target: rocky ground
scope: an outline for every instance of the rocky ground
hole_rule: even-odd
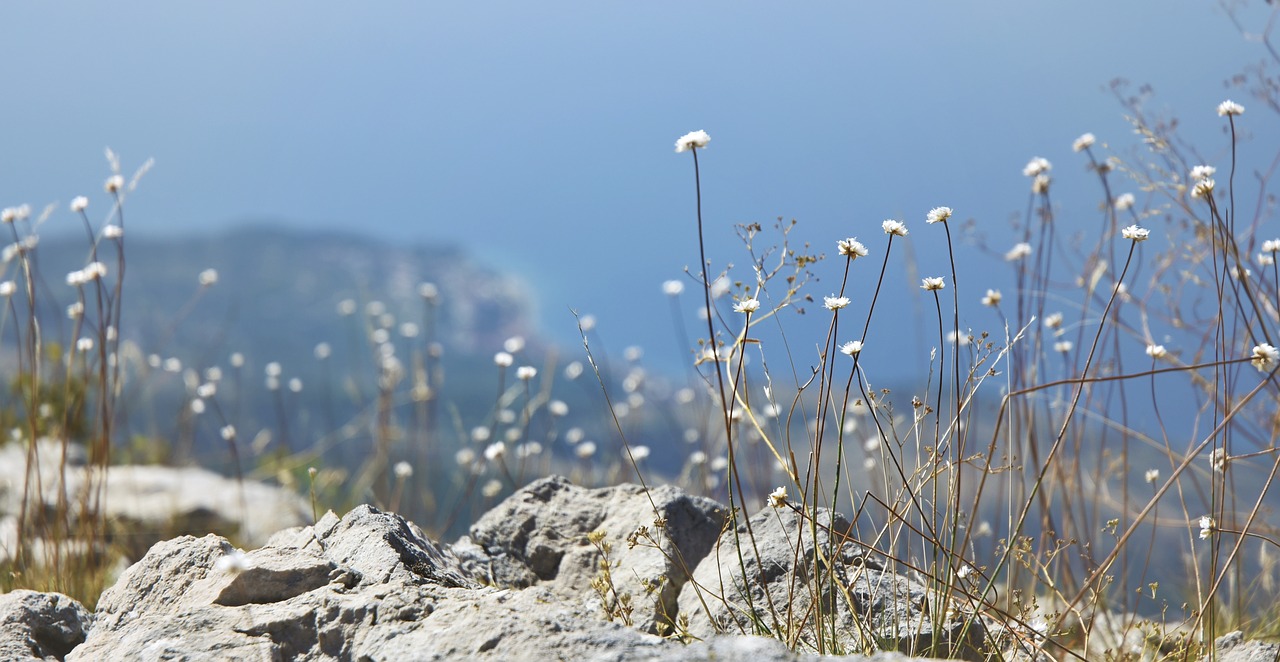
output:
[[[450,546],[433,541],[400,516],[363,505],[342,517],[329,512],[313,525],[282,530],[251,551],[241,552],[219,535],[182,536],[158,542],[103,593],[93,614],[65,595],[20,591],[0,595],[0,660],[752,660],[758,662],[823,658],[790,650],[816,650],[811,615],[821,611],[829,638],[845,650],[864,650],[869,636],[881,647],[901,651],[843,657],[852,660],[916,660],[907,653],[942,644],[961,657],[977,659],[985,636],[996,632],[986,619],[949,620],[936,629],[921,611],[925,589],[912,579],[886,571],[882,562],[848,541],[814,568],[813,537],[798,535],[801,523],[791,509],[762,509],[738,530],[725,530],[725,506],[667,486],[645,490],[632,485],[586,490],[556,476],[527,485],[480,519],[464,537]],[[1280,648],[1230,635],[1218,641],[1217,660],[1276,660]],[[824,550],[833,535],[839,543],[850,524],[839,514],[821,512],[816,543]],[[815,596],[808,579],[816,571],[833,573],[844,590]],[[756,542],[740,559],[734,542],[749,532]],[[764,629],[779,633],[793,645],[753,634]],[[608,547],[608,581],[603,580],[600,549]],[[1029,660],[1033,655],[1011,649],[1005,652]]]

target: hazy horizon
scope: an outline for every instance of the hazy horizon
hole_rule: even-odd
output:
[[[389,242],[446,243],[533,284],[542,325],[550,337],[569,347],[578,344],[571,309],[596,315],[609,350],[641,344],[651,360],[669,367],[682,363],[660,285],[697,261],[691,159],[672,153],[673,140],[689,130],[706,129],[713,139],[702,160],[709,257],[716,266],[746,262],[732,224],[795,217],[798,239],[831,256],[836,239],[857,235],[878,253],[882,218],[900,218],[915,230],[902,254],[927,270],[946,246],[921,223],[929,207],[950,205],[1001,250],[1013,243],[1007,228],[1025,207],[1028,183],[1019,171],[1029,158],[1042,155],[1055,163],[1054,195],[1066,233],[1085,231],[1097,222],[1101,191],[1070,142],[1088,130],[1123,154],[1138,144],[1108,83],[1117,77],[1154,87],[1153,109],[1179,117],[1183,132],[1214,163],[1228,147],[1213,107],[1228,96],[1250,106],[1249,94],[1224,82],[1261,56],[1261,47],[1242,38],[1220,6],[1194,1],[1115,3],[1096,1],[1053,5],[1012,2],[783,6],[729,4],[564,5],[393,3],[354,7],[337,3],[99,4],[9,4],[3,10],[14,56],[0,65],[12,93],[0,116],[13,130],[0,137],[0,205],[60,203],[45,232],[72,221],[64,206],[75,194],[91,195],[91,210],[105,215],[103,147],[114,148],[128,173],[151,157],[156,163],[127,209],[131,234],[211,232],[263,219],[290,226],[349,230]],[[969,251],[961,255],[962,300],[973,309],[984,288],[1008,282],[1008,269],[989,269]],[[892,273],[886,323],[920,305],[906,270]],[[1260,106],[1241,123],[1256,141],[1274,141],[1279,124]],[[815,297],[838,289],[836,268],[819,264]],[[919,335],[889,329],[873,340],[919,348]],[[921,370],[928,358],[916,350],[913,362],[886,362],[882,371]],[[1256,19],[1266,10],[1253,6],[1241,16]],[[1261,156],[1244,143],[1244,163]],[[854,308],[867,304],[854,284]]]

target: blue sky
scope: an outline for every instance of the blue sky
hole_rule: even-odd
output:
[[[989,233],[994,245],[1007,248],[1009,220],[1026,206],[1027,183],[1020,169],[1035,154],[1053,160],[1064,228],[1085,232],[1095,221],[1100,192],[1070,142],[1086,130],[1123,151],[1135,145],[1120,106],[1105,86],[1118,76],[1156,88],[1155,106],[1177,116],[1208,157],[1221,157],[1226,144],[1214,106],[1227,96],[1250,101],[1223,81],[1263,56],[1259,45],[1245,41],[1217,4],[1198,0],[1034,2],[992,0],[973,2],[788,3],[250,2],[6,3],[0,11],[8,54],[0,62],[6,92],[0,118],[0,205],[45,204],[100,190],[105,145],[121,153],[127,171],[151,156],[157,163],[130,206],[130,232],[192,234],[252,221],[353,230],[396,241],[444,241],[462,246],[487,264],[529,278],[547,334],[568,344],[576,337],[569,308],[597,314],[610,349],[641,343],[658,363],[678,360],[660,284],[697,261],[690,158],[672,153],[675,137],[704,128],[713,138],[702,159],[710,260],[745,263],[731,224],[784,217],[799,219],[798,236],[830,255],[837,239],[853,235],[879,243],[881,219],[899,217],[913,227],[912,250],[926,269],[943,255],[939,237],[922,226],[926,210],[945,203]],[[972,300],[1006,276],[1004,266],[975,258],[961,265]],[[1276,122],[1262,110],[1251,130],[1264,145],[1276,145]],[[838,287],[833,266],[812,292],[817,297]]]

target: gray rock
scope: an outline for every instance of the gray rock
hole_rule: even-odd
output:
[[[891,648],[912,655],[931,650],[952,657],[981,658],[977,651],[986,633],[981,623],[946,620],[940,633],[934,631],[935,620],[924,611],[932,599],[924,585],[889,571],[853,541],[850,523],[842,515],[820,508],[815,519],[789,508],[766,508],[721,537],[714,551],[700,564],[694,574],[695,583],[679,597],[680,612],[689,617],[689,632],[701,638],[724,632],[784,637],[795,648],[806,650],[825,650],[852,651]]]
[[[61,660],[74,648],[85,640],[85,633],[92,621],[92,615],[78,602],[62,594],[18,590],[0,595],[0,659],[15,662],[25,662],[39,660]]]
[[[231,558],[235,551],[225,539],[216,536],[184,537],[159,543],[104,593],[87,640],[65,658],[71,662],[108,659],[155,660],[587,660],[591,661],[752,659],[761,662],[820,659],[791,652],[780,642],[753,637],[719,636],[688,646],[603,619],[581,600],[566,599],[552,581],[517,590],[482,586],[452,550],[428,540],[416,527],[399,517],[363,505],[340,519],[330,512],[314,526],[279,532],[266,547],[246,553],[237,571],[221,568],[218,560]],[[881,656],[854,660],[898,660],[907,658]]]
[[[693,569],[713,547],[725,522],[726,509],[711,499],[691,496],[669,485],[646,490],[636,484],[594,489],[581,488],[558,476],[538,480],[513,494],[485,515],[472,527],[471,532],[454,546],[470,573],[495,586],[515,588],[544,585],[559,595],[604,610],[604,604],[591,585],[601,573],[601,553],[587,538],[593,532],[602,532],[611,549],[613,590],[631,597],[633,625],[647,632],[659,632],[674,623],[679,595]],[[609,610],[618,607],[610,591]]]
[[[1205,661],[1228,662],[1274,662],[1280,659],[1280,644],[1246,640],[1243,633],[1239,631],[1234,631],[1215,639],[1213,653],[1201,659]]]
[[[105,494],[106,518],[111,524],[112,545],[131,558],[138,558],[159,540],[185,534],[200,535],[211,532],[232,537],[246,545],[262,545],[273,532],[311,522],[310,505],[300,496],[282,488],[253,480],[238,481],[198,467],[128,466],[108,467]],[[22,444],[11,443],[0,446],[0,515],[15,515],[21,507],[24,484],[34,499],[27,509],[42,508],[51,514],[57,508],[60,493],[69,499],[74,520],[80,504],[79,495],[90,486],[83,448],[73,443],[66,446],[66,462],[63,466],[63,444],[54,440],[40,440],[33,456],[38,467],[27,480],[28,449]],[[0,526],[0,560],[11,557],[16,534],[5,532],[14,525]]]

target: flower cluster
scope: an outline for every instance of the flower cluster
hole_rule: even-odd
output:
[[[1217,112],[1219,116],[1232,116],[1241,115],[1245,110],[1243,106],[1229,99],[1220,103],[1217,108]]]
[[[904,223],[900,221],[892,219],[888,219],[882,222],[882,228],[885,233],[892,236],[906,236],[908,231]]]
[[[855,238],[847,238],[838,242],[838,250],[839,254],[847,257],[851,260],[868,255],[868,249]]]
[[[694,149],[706,148],[709,143],[711,137],[703,130],[698,130],[686,134],[678,139],[675,144],[675,151],[679,153]]]

